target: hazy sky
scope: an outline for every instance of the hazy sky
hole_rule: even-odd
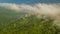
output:
[[[19,4],[23,3],[28,4],[39,3],[60,3],[60,0],[0,0],[0,3],[14,3]]]

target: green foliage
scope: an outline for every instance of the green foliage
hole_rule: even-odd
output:
[[[20,18],[17,20],[11,23],[9,21],[10,24],[7,25],[0,30],[0,34],[56,34],[57,31],[54,25],[53,24],[53,20],[49,18],[44,19],[42,18],[38,18],[34,15],[32,15],[32,16]],[[7,23],[6,22],[6,24],[7,24]]]
[[[23,13],[21,12],[17,13],[13,11],[9,10],[0,10],[0,34],[60,34],[60,29],[56,27],[58,26],[54,25],[53,26],[53,22],[54,20],[48,17],[44,18],[45,17],[39,18],[38,19],[36,15],[33,15],[26,17],[24,15],[27,13]],[[21,17],[22,15],[23,15],[23,17]]]

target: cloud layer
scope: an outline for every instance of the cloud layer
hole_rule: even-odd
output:
[[[60,5],[58,4],[40,4],[40,3],[32,5],[20,4],[21,5],[14,4],[10,4],[12,3],[8,4],[10,3],[0,3],[0,7],[6,8],[7,9],[20,11],[22,10],[23,12],[23,10],[29,12],[35,13],[44,14],[49,15],[47,14],[52,15],[58,15],[56,14],[60,13]]]
[[[60,21],[60,3],[56,4],[48,4],[40,3],[32,5],[22,4],[18,4],[6,3],[0,3],[0,7],[11,10],[15,10],[17,12],[21,12],[19,11],[24,12],[26,12],[31,14],[35,14],[48,16],[55,18],[57,21]],[[59,23],[59,25],[60,25],[60,24]]]

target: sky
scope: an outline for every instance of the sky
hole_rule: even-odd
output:
[[[0,0],[0,3],[13,3],[20,4],[24,3],[25,4],[29,4],[40,3],[60,3],[60,0]]]

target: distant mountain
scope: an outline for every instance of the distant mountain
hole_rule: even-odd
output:
[[[27,13],[21,12],[15,12],[14,10],[10,10],[2,8],[0,8],[0,27],[1,25],[0,29],[6,25],[8,25],[8,24],[13,22],[19,19]]]

